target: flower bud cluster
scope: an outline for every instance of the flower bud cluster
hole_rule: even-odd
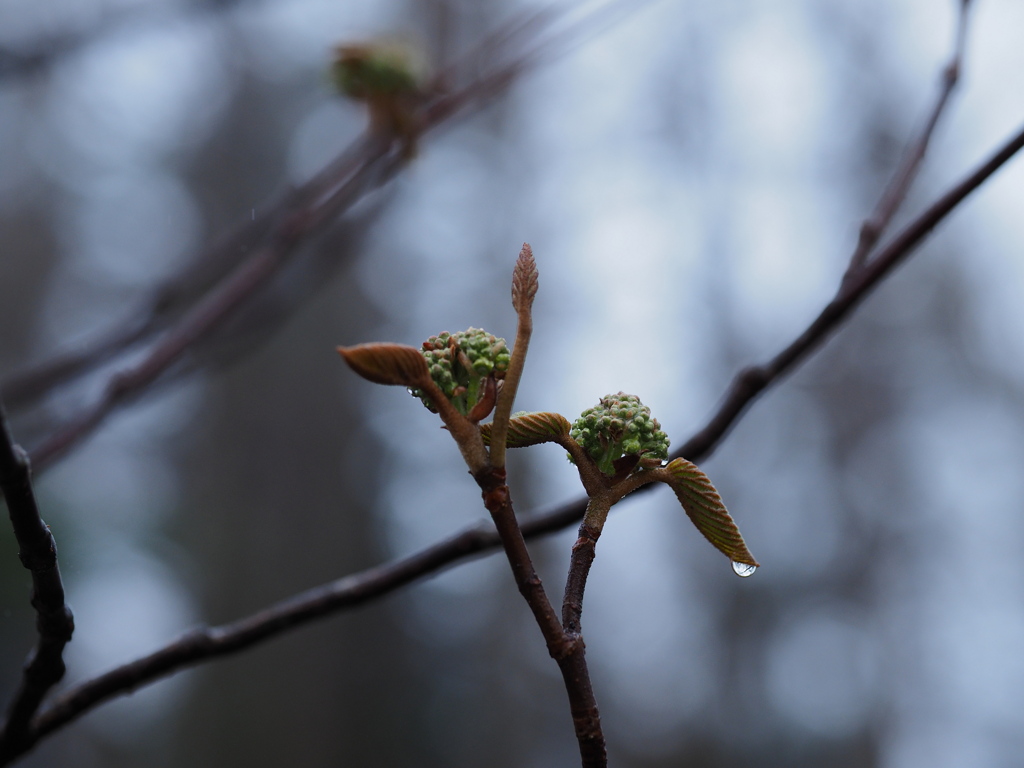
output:
[[[399,94],[415,92],[418,88],[415,68],[408,51],[399,45],[377,44],[357,44],[337,47],[331,73],[335,84],[340,92],[355,99],[366,99],[377,96],[394,96]]]
[[[453,334],[446,332],[431,337],[423,343],[421,352],[426,359],[432,379],[461,414],[469,416],[483,399],[496,397],[497,383],[504,378],[509,365],[511,354],[506,341],[475,327]],[[417,389],[412,391],[430,410],[436,412],[436,408],[422,391]]]
[[[569,436],[578,443],[596,463],[601,472],[609,476],[616,475],[615,461],[627,455],[636,456],[641,460],[662,461],[668,457],[669,440],[665,432],[661,430],[658,420],[651,417],[650,409],[635,396],[621,392],[602,398],[597,406],[586,409],[574,423]]]

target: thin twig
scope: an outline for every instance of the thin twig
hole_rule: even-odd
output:
[[[452,536],[410,556],[304,592],[233,624],[195,630],[151,655],[119,667],[99,677],[80,683],[62,694],[33,721],[31,733],[32,743],[76,719],[107,699],[124,694],[197,663],[248,648],[260,642],[323,617],[388,594],[408,584],[501,545],[497,533],[476,527]],[[698,462],[708,457],[750,404],[766,389],[772,387],[823,343],[847,315],[960,203],[1024,147],[1024,127],[989,160],[946,193],[884,248],[856,282],[847,284],[811,325],[791,344],[765,365],[745,369],[737,374],[721,404],[705,426],[672,454]],[[523,520],[519,525],[525,539],[544,536],[567,528],[583,519],[587,501],[585,497]],[[638,494],[654,485],[637,488]]]
[[[324,225],[340,210],[347,208],[371,186],[376,186],[391,176],[403,161],[388,141],[381,141],[368,151],[365,160],[352,175],[325,199],[291,214],[276,228],[273,238],[202,301],[137,364],[118,373],[109,382],[99,400],[63,426],[30,453],[34,465],[45,467],[94,430],[112,411],[151,384],[183,356],[189,348],[216,328],[249,297],[278,271],[302,240]]]
[[[844,282],[838,293],[801,335],[765,365],[746,368],[734,378],[722,403],[708,425],[673,454],[697,462],[709,453],[725,435],[741,412],[767,387],[786,374],[831,335],[839,325],[893,269],[903,262],[934,228],[969,195],[989,178],[1024,146],[1023,128],[987,161],[948,191],[905,228],[850,280]]]
[[[54,539],[48,527],[41,519],[32,488],[30,464],[23,450],[13,442],[3,405],[0,401],[0,484],[19,549],[19,557],[32,576],[32,592],[31,603],[37,614],[38,642],[25,664],[21,682],[8,708],[5,721],[0,729],[0,762],[22,752],[34,741],[29,725],[46,694],[64,675],[63,648],[70,641],[74,628],[73,615],[66,605]]]
[[[54,388],[70,383],[103,363],[164,331],[226,276],[251,260],[262,245],[273,239],[283,220],[291,213],[308,206],[349,175],[365,160],[366,139],[357,141],[319,173],[313,180],[290,192],[277,201],[259,206],[255,219],[242,222],[236,230],[199,252],[181,272],[155,287],[131,317],[77,349],[57,355],[11,375],[0,383],[0,391],[12,413],[41,399]],[[554,33],[548,30],[566,14],[547,11],[524,16],[501,26],[461,59],[440,71],[427,89],[429,96],[419,123],[426,132],[500,92],[526,70],[549,62],[599,29],[613,12],[623,13],[632,3],[613,0]],[[462,73],[472,74],[463,86],[453,90],[452,84],[462,81]],[[0,79],[3,74],[3,55],[0,51]]]
[[[903,154],[900,164],[891,181],[871,214],[862,224],[857,246],[849,261],[846,278],[850,279],[864,265],[879,239],[905,200],[925,156],[931,137],[946,106],[959,80],[964,54],[970,0],[961,0],[952,54],[949,61],[942,71],[939,91],[931,112],[920,133]]]
[[[562,623],[566,632],[572,635],[580,635],[582,631],[581,620],[584,596],[587,580],[596,555],[596,545],[602,531],[584,521],[580,526],[577,540],[572,547],[569,568],[564,592],[562,610]],[[587,507],[588,513],[592,510],[595,500],[591,499]]]
[[[198,341],[206,337],[280,270],[301,243],[347,209],[370,190],[384,184],[405,165],[408,159],[389,136],[364,139],[358,162],[341,164],[337,171],[348,172],[341,178],[323,172],[306,185],[293,198],[296,204],[269,233],[264,244],[192,309],[139,363],[117,373],[109,380],[99,400],[71,419],[30,452],[34,466],[41,470],[65,453],[102,423],[111,412],[149,386],[174,364]],[[469,106],[480,103],[506,87],[527,64],[522,58],[498,65],[459,91],[441,95],[425,105],[420,123],[425,131],[435,128]]]

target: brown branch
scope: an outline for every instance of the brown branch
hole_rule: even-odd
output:
[[[585,646],[579,633],[564,630],[550,602],[534,567],[513,509],[504,468],[489,467],[475,476],[505,551],[519,591],[527,602],[542,633],[549,653],[559,666],[569,699],[574,728],[579,745],[583,768],[602,768],[608,764],[599,712],[590,679],[585,657]]]
[[[204,338],[275,275],[296,247],[326,224],[314,214],[330,192],[376,161],[381,163],[380,178],[363,191],[379,186],[400,170],[407,156],[381,158],[381,136],[357,140],[313,179],[283,196],[279,201],[260,207],[260,215],[200,252],[181,273],[158,285],[133,316],[79,349],[59,355],[18,372],[0,383],[0,393],[12,409],[32,404],[57,387],[70,382],[165,330],[164,351],[153,351],[143,363],[115,374],[108,380],[100,400],[70,420],[31,452],[37,473],[100,424],[110,412],[158,378],[162,371],[140,370],[154,364],[185,336],[192,317],[203,314],[196,306],[226,302],[216,318],[184,347]],[[546,12],[525,16],[504,25],[461,59],[440,72],[430,87],[415,121],[423,134],[447,123],[459,114],[470,114],[508,87],[523,71],[551,60],[558,50],[593,33],[610,11],[629,6],[621,0],[614,0],[553,34],[547,31],[566,14]],[[357,194],[345,204],[332,207],[329,218],[338,216],[362,196]],[[250,281],[247,289],[237,293],[225,283]],[[451,88],[461,73],[473,73],[460,88]],[[167,357],[167,364],[179,358],[184,350]]]
[[[949,61],[942,71],[939,91],[931,112],[920,133],[907,149],[893,178],[879,200],[874,210],[861,226],[857,247],[850,258],[846,278],[850,278],[864,265],[879,239],[904,201],[923,161],[932,135],[959,80],[964,54],[970,0],[961,0],[953,50]]]
[[[8,707],[5,721],[0,729],[0,762],[25,750],[34,739],[29,725],[46,694],[64,675],[63,648],[70,641],[74,628],[73,615],[66,605],[54,538],[39,514],[32,487],[30,465],[24,451],[13,442],[2,403],[0,401],[0,488],[6,501],[22,564],[31,572],[32,586],[31,604],[36,609],[38,640],[24,667],[22,679]]]
[[[6,377],[0,385],[0,391],[11,412],[30,406],[56,388],[73,382],[105,362],[150,339],[165,329],[244,262],[249,261],[287,214],[308,204],[330,180],[347,177],[354,169],[365,152],[365,142],[356,141],[313,180],[283,195],[279,200],[259,206],[259,213],[251,221],[247,218],[233,230],[196,253],[184,269],[150,289],[138,308],[108,331],[70,350],[29,366]]]
[[[223,627],[197,629],[154,653],[79,684],[57,697],[32,723],[30,735],[32,744],[114,696],[122,695],[192,665],[241,650],[320,618],[383,596],[428,575],[432,575],[463,560],[497,548],[501,542],[496,533],[475,527],[450,537],[406,558],[352,575],[295,596],[251,616]],[[1024,127],[990,159],[953,188],[903,230],[871,263],[857,281],[847,284],[799,338],[765,365],[745,369],[736,376],[721,404],[704,427],[673,454],[698,462],[709,456],[748,406],[766,389],[774,385],[819,346],[855,306],[910,253],[915,246],[960,203],[1024,147]],[[586,498],[575,500],[522,521],[519,526],[525,540],[563,530],[581,520],[586,510]],[[654,485],[638,488],[637,494]]]
[[[390,180],[407,162],[408,158],[393,137],[369,136],[347,151],[320,174],[287,198],[287,208],[264,238],[264,243],[190,310],[148,353],[142,361],[115,374],[108,382],[98,400],[65,423],[30,452],[33,464],[41,471],[92,432],[111,412],[143,391],[183,357],[192,346],[215,330],[274,276],[295,252],[297,247],[373,189]],[[499,63],[458,91],[437,95],[424,105],[419,122],[424,132],[438,127],[469,107],[478,106],[509,85],[527,64],[532,52],[503,63]]]
[[[979,187],[1024,146],[1024,127],[987,161],[948,191],[906,227],[867,264],[851,277],[845,280],[837,294],[800,336],[765,365],[746,368],[735,377],[723,401],[709,423],[673,454],[697,462],[710,453],[749,404],[765,389],[786,374],[829,337],[854,308],[896,267],[908,258],[914,250],[935,227],[969,195]]]
[[[611,508],[628,494],[652,482],[655,478],[646,471],[640,470],[619,479],[605,477],[591,458],[569,437],[563,442],[575,445],[574,460],[589,497],[577,539],[572,548],[562,605],[562,623],[568,633],[581,634],[581,620],[585,590],[590,571],[596,556],[596,546]]]
[[[562,614],[562,623],[567,633],[581,634],[581,620],[583,599],[589,572],[596,556],[596,544],[601,534],[601,530],[584,522],[580,526],[577,539],[572,548],[570,563],[563,599]]]
[[[506,482],[505,451],[509,420],[532,333],[532,306],[539,284],[539,276],[530,246],[524,243],[513,271],[511,298],[518,317],[517,334],[512,356],[491,427],[490,450],[485,452],[485,465],[478,467],[466,460],[481,491],[484,503],[494,523],[518,588],[531,610],[544,638],[549,654],[556,662],[562,674],[581,756],[583,768],[607,768],[607,756],[598,707],[590,679],[582,636],[577,632],[567,632],[559,621],[535,568],[513,508],[510,491]],[[460,435],[446,417],[445,423],[466,457],[468,439]],[[472,442],[483,446],[481,429],[473,424]],[[435,406],[442,403],[433,398]]]

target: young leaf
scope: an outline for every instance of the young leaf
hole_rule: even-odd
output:
[[[759,565],[747,548],[742,536],[710,480],[698,467],[682,458],[676,458],[664,468],[665,481],[671,486],[688,516],[705,538],[733,562],[754,566]]]
[[[430,380],[430,375],[427,363],[420,351],[413,347],[390,343],[368,343],[350,347],[338,347],[337,350],[353,370],[362,377],[374,383],[412,387],[421,387],[425,379]]]
[[[510,448],[517,447],[526,447],[547,442],[559,442],[562,437],[567,436],[570,428],[569,421],[559,414],[547,412],[524,413],[513,416],[510,420],[506,440],[506,446]],[[480,429],[486,445],[490,445],[491,424],[483,424]]]

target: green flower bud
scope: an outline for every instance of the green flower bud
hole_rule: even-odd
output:
[[[331,72],[333,82],[340,92],[352,98],[359,99],[413,93],[420,89],[411,49],[395,44],[381,43],[340,45],[336,50]]]
[[[578,443],[596,463],[601,472],[611,477],[616,474],[615,462],[626,455],[637,456],[639,460],[660,462],[668,457],[669,439],[657,420],[651,417],[649,408],[643,405],[637,397],[621,392],[603,397],[597,406],[585,410],[572,426],[570,437]]]
[[[433,380],[461,414],[469,416],[480,401],[486,397],[489,384],[493,384],[492,397],[498,381],[504,379],[510,361],[511,353],[504,339],[499,338],[480,329],[472,328],[453,334],[446,332],[431,337],[423,343],[421,352],[426,359]],[[411,394],[420,398],[427,408],[436,413],[436,409],[422,390],[414,389]],[[479,420],[487,415],[472,414]]]

